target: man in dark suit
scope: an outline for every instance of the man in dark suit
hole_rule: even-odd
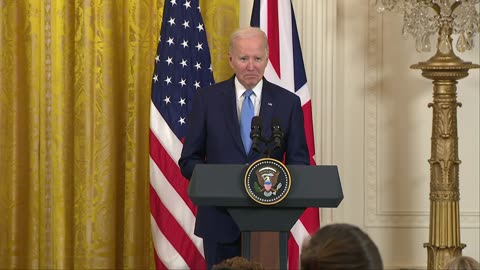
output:
[[[303,114],[299,97],[289,91],[269,82],[263,77],[268,61],[268,42],[265,33],[259,28],[248,27],[240,29],[233,33],[230,39],[229,62],[235,73],[233,77],[227,80],[199,90],[195,96],[193,103],[179,165],[182,173],[189,180],[196,164],[249,164],[264,156],[252,150],[249,142],[242,142],[241,132],[250,134],[250,127],[244,127],[240,124],[242,115],[242,108],[247,90],[253,90],[252,94],[245,98],[250,98],[254,108],[254,115],[261,116],[263,127],[270,127],[273,119],[279,122],[284,135],[284,139],[279,149],[272,153],[270,157],[284,162],[289,165],[309,165],[309,157],[303,123]],[[225,259],[241,255],[240,231],[238,227],[225,209],[217,207],[198,207],[195,228],[195,234],[203,239],[205,256],[209,270],[214,265]],[[262,135],[267,138],[271,136],[271,130],[264,128]],[[252,119],[247,119],[248,124]]]

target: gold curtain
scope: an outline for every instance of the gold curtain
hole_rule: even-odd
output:
[[[72,268],[89,269],[95,268],[112,269],[124,268],[139,269],[154,268],[150,226],[149,195],[149,112],[151,79],[163,8],[164,0],[0,0],[0,264],[0,269],[23,269],[27,268],[58,269]],[[209,40],[216,80],[225,79],[232,74],[227,62],[228,36],[238,25],[239,2],[230,0],[202,0],[201,5]]]

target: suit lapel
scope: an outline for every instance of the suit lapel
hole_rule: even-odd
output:
[[[273,115],[273,112],[275,108],[275,102],[274,98],[273,91],[269,86],[268,81],[264,80],[263,84],[261,104],[260,111],[260,118],[261,116],[263,126],[262,135],[267,138],[269,137],[271,133],[270,128]]]
[[[275,108],[274,97],[272,90],[268,85],[268,83],[265,79],[263,83],[260,111],[259,115],[262,121],[262,136],[267,139],[270,137],[271,133],[270,129],[273,112],[274,108]],[[263,158],[263,153],[257,153],[251,150],[248,156],[248,160],[252,161],[259,158]],[[265,148],[263,142],[261,146],[262,152]]]
[[[222,90],[225,97],[223,104],[224,108],[224,115],[226,115],[225,120],[227,121],[226,126],[227,124],[227,130],[231,130],[231,135],[236,145],[240,148],[243,153],[244,149],[243,144],[240,133],[240,125],[238,120],[237,109],[235,90],[234,81],[234,76],[227,85],[229,86]]]

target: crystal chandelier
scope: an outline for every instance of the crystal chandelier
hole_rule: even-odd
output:
[[[479,32],[480,22],[480,17],[477,8],[480,0],[376,0],[376,7],[378,12],[391,11],[401,13],[404,19],[402,33],[404,37],[411,35],[415,38],[416,44],[416,50],[419,52],[427,52],[431,50],[430,38],[438,33],[442,37],[446,37],[452,34],[459,34],[456,43],[456,49],[460,52],[464,52],[470,50],[474,47],[474,36]],[[451,43],[447,40],[440,39],[437,44],[439,52],[446,53],[452,50]],[[447,29],[452,33],[441,33],[441,29]]]

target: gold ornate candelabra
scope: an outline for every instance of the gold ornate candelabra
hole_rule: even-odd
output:
[[[467,77],[469,69],[480,67],[470,62],[465,62],[455,55],[451,49],[451,30],[447,21],[440,31],[439,44],[448,42],[450,50],[443,52],[439,49],[436,55],[426,62],[421,62],[410,67],[414,69],[421,69],[424,77],[433,80],[433,101],[428,106],[433,108],[433,115],[431,145],[430,172],[430,211],[429,242],[423,245],[427,248],[428,256],[427,269],[441,269],[450,258],[461,255],[461,251],[466,246],[460,242],[459,199],[459,167],[460,161],[458,155],[457,114],[457,106],[462,106],[456,99],[457,80]]]
[[[431,141],[430,175],[430,209],[429,242],[424,244],[427,249],[427,269],[443,269],[446,262],[453,257],[461,255],[463,249],[466,245],[461,243],[460,239],[459,186],[459,166],[461,162],[458,157],[457,106],[462,106],[456,99],[457,81],[468,76],[469,69],[479,68],[479,65],[464,61],[454,54],[451,35],[454,33],[459,34],[456,47],[461,52],[473,48],[473,36],[479,29],[479,16],[476,7],[480,0],[377,0],[377,7],[379,11],[390,10],[397,10],[402,12],[404,16],[404,34],[412,34],[416,39],[416,45],[417,51],[430,51],[430,36],[438,31],[437,53],[427,61],[412,65],[411,69],[421,69],[424,77],[433,80],[433,102],[427,105],[433,108],[432,134]]]

